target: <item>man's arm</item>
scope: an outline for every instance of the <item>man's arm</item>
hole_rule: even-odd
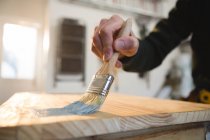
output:
[[[178,1],[175,8],[169,13],[169,15],[168,19],[164,19],[159,22],[154,29],[145,39],[141,40],[139,40],[139,47],[138,51],[135,56],[130,57],[126,57],[122,59],[120,60],[122,61],[124,70],[128,71],[139,72],[144,72],[152,69],[156,67],[161,64],[161,63],[168,53],[176,47],[183,39],[187,38],[192,31],[193,13],[193,1],[196,1],[194,0],[178,0]]]

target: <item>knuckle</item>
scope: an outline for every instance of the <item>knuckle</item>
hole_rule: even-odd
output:
[[[112,49],[111,47],[105,47],[104,46],[103,51],[104,54],[109,53],[113,50]]]
[[[109,52],[109,47],[103,47],[103,53]]]
[[[101,25],[108,21],[108,20],[104,18],[105,19],[101,19],[100,24]]]
[[[100,35],[100,36],[104,37],[108,37],[110,33],[109,28],[105,27],[101,29],[99,33]]]
[[[121,20],[122,18],[118,15],[114,15],[110,17],[112,18],[110,19],[117,20]]]

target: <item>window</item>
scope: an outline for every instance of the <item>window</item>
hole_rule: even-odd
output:
[[[72,19],[63,19],[62,24],[61,22],[60,39],[60,45],[58,46],[57,65],[57,73],[56,80],[77,80],[84,81],[84,61],[85,33],[85,28],[84,24],[80,23],[80,21]]]
[[[32,27],[25,26],[14,24],[7,24],[9,23],[3,25],[3,55],[1,69],[1,76],[2,78],[15,79],[33,79],[34,77],[36,48],[37,36],[37,29]]]

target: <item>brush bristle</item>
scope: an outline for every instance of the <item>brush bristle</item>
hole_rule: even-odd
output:
[[[106,96],[98,95],[97,95],[94,93],[87,93],[78,101],[74,102],[71,104],[65,107],[70,112],[74,114],[90,114],[96,112],[101,106],[105,100]]]
[[[87,104],[96,104],[94,103],[99,104],[102,102],[97,98],[103,95],[98,95],[94,93],[85,93],[84,97],[83,95],[82,98],[78,101],[85,102]]]

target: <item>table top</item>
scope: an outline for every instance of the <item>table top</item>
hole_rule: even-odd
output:
[[[145,97],[133,96],[129,96],[117,93],[110,93],[99,111],[93,114],[85,115],[75,115],[62,112],[63,107],[79,99],[82,96],[74,94],[57,94],[35,93],[24,92],[26,93],[15,93],[10,99],[0,106],[0,128],[10,127],[11,128],[17,127],[18,128],[22,127],[27,128],[27,130],[34,128],[47,131],[52,134],[63,138],[87,136],[127,131],[172,125],[197,122],[210,121],[210,105],[171,100],[164,100]],[[53,114],[45,116],[40,114],[40,113],[47,110],[62,110],[57,114]],[[37,113],[37,109],[39,113]]]

